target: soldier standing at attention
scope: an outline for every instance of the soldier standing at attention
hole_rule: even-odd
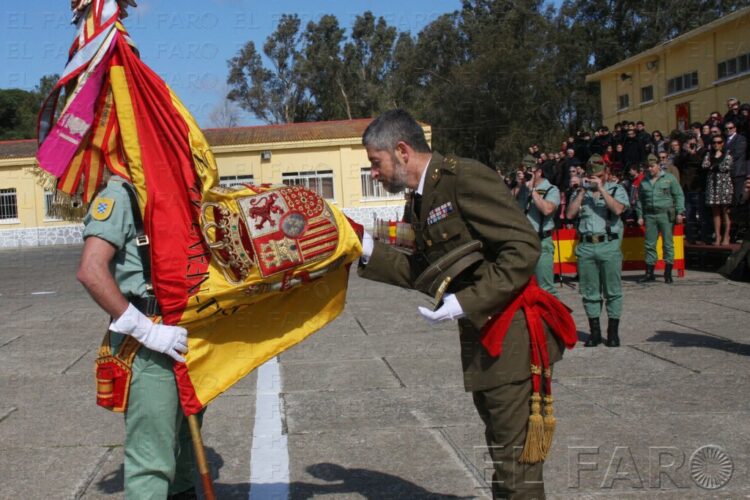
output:
[[[486,427],[485,436],[494,465],[492,488],[494,498],[544,499],[543,465],[554,431],[551,391],[551,364],[561,359],[563,345],[570,348],[576,343],[575,326],[566,309],[559,301],[536,285],[533,274],[540,251],[539,238],[509,192],[492,169],[476,161],[454,157],[444,157],[431,151],[421,126],[404,110],[392,110],[378,117],[366,129],[362,139],[371,165],[371,175],[390,192],[399,192],[408,187],[414,191],[405,211],[405,218],[415,230],[416,252],[409,256],[365,234],[359,272],[362,277],[403,287],[423,290],[421,278],[436,269],[464,268],[446,277],[440,276],[433,283],[449,284],[444,295],[438,290],[436,311],[421,307],[418,312],[432,324],[448,320],[458,320],[465,389],[473,393],[474,404]],[[544,385],[544,420],[540,413],[542,385]],[[550,321],[545,328],[540,318],[543,311]],[[479,249],[466,254],[466,247]]]
[[[550,183],[544,168],[536,163],[531,170],[533,176],[529,188],[530,194],[527,201],[525,212],[541,241],[541,254],[535,270],[535,274],[540,287],[558,298],[558,291],[554,284],[554,246],[552,235],[555,226],[554,215],[560,203],[560,193],[558,188]]]
[[[602,294],[606,304],[608,323],[606,346],[615,347],[620,346],[619,331],[619,320],[622,310],[621,270],[623,257],[621,247],[624,226],[620,216],[630,203],[625,189],[618,184],[608,181],[608,170],[600,155],[594,154],[588,159],[586,171],[587,176],[574,193],[567,209],[567,219],[579,218],[578,230],[579,240],[576,250],[581,293],[584,307],[590,325],[590,336],[584,346],[591,347],[599,345],[602,341],[600,318],[602,306]]]
[[[671,174],[662,170],[656,157],[650,153],[648,157],[648,176],[641,182],[636,207],[638,225],[643,226],[645,221],[645,252],[646,274],[637,281],[643,283],[655,280],[654,269],[657,259],[656,243],[660,232],[663,239],[663,257],[665,264],[664,283],[673,283],[672,272],[674,260],[673,223],[682,224],[684,217],[684,196],[678,180]]]
[[[180,404],[172,366],[174,361],[184,362],[183,354],[187,352],[187,331],[182,327],[165,325],[153,320],[161,313],[149,281],[149,243],[143,232],[143,226],[134,188],[123,178],[113,175],[91,204],[89,212],[84,221],[84,246],[77,277],[98,305],[113,318],[106,341],[114,351],[134,353],[123,358],[128,360],[132,373],[123,403],[125,407],[124,482],[126,499],[197,499],[194,484],[195,464],[190,433]]]

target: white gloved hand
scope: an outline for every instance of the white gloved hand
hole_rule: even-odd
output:
[[[433,325],[443,321],[458,319],[464,316],[464,312],[459,302],[454,294],[446,294],[443,299],[443,304],[436,312],[424,307],[418,307],[419,312],[423,318]]]
[[[132,336],[147,348],[167,355],[180,362],[186,362],[181,355],[187,352],[187,330],[181,327],[154,323],[130,303],[125,312],[116,320],[111,323],[110,330],[119,333]]]
[[[362,246],[363,252],[360,258],[361,262],[366,265],[371,257],[374,250],[374,241],[372,237],[368,231],[364,231],[362,241]]]

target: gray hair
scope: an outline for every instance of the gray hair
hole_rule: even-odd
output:
[[[415,119],[406,111],[402,109],[395,109],[383,113],[370,123],[363,135],[362,142],[365,147],[371,147],[377,150],[394,151],[398,142],[404,142],[414,149],[417,153],[429,153],[431,150],[426,140],[423,129]]]

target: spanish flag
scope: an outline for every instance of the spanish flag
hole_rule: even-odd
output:
[[[161,308],[163,323],[184,325],[189,331],[189,350],[185,363],[174,363],[182,405],[187,416],[195,413],[263,362],[299,342],[334,319],[344,308],[349,266],[362,252],[359,240],[347,218],[315,194],[300,187],[244,187],[237,189],[220,188],[215,158],[194,119],[162,79],[140,60],[135,46],[120,21],[121,13],[116,0],[94,0],[78,21],[78,31],[63,75],[40,112],[38,163],[48,177],[54,179],[60,197],[81,213],[101,186],[106,172],[126,178],[135,186],[150,246],[154,292]],[[54,109],[64,88],[66,101],[58,117]]]

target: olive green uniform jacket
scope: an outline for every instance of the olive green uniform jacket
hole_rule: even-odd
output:
[[[519,311],[514,318],[504,340],[502,354],[497,358],[491,357],[480,342],[480,331],[490,318],[501,312],[522,289],[533,274],[540,252],[539,237],[495,171],[476,161],[454,157],[443,157],[435,152],[427,168],[420,212],[416,214],[410,202],[405,209],[405,220],[414,227],[417,251],[410,256],[377,241],[371,259],[358,270],[361,277],[413,289],[415,280],[426,267],[450,251],[472,240],[482,241],[484,260],[463,273],[448,291],[455,294],[465,314],[459,322],[464,383],[466,391],[479,391],[530,378],[529,338],[523,312]],[[560,360],[562,348],[547,331],[547,342],[551,363]],[[431,215],[442,210],[449,206],[448,215],[435,221]]]

